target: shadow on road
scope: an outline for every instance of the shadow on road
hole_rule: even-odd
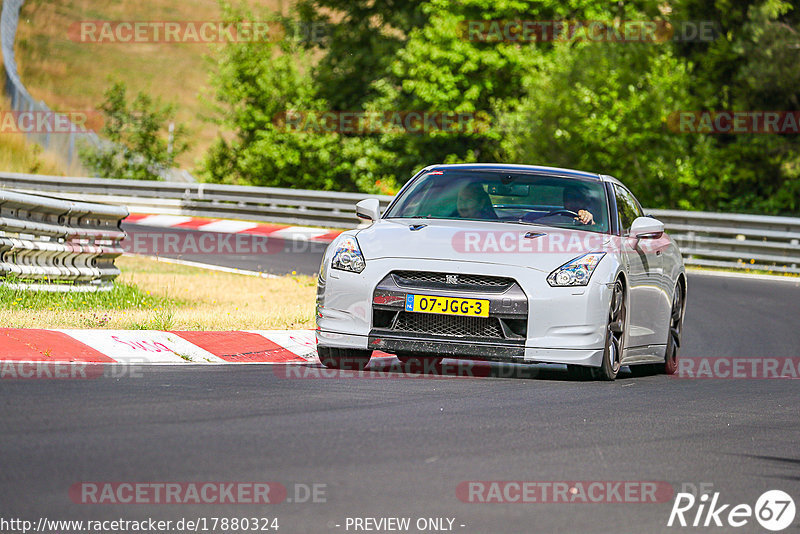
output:
[[[430,361],[411,361],[404,363],[394,358],[374,358],[364,370],[354,369],[329,369],[321,366],[299,365],[275,366],[274,373],[281,378],[312,379],[411,379],[416,380],[433,379],[440,380],[489,378],[521,380],[578,381],[568,373],[565,365],[541,364],[522,364],[446,359],[440,362]],[[625,366],[618,376],[618,380],[633,378]]]

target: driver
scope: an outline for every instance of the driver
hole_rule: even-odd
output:
[[[582,225],[591,225],[595,224],[594,218],[592,213],[586,209],[590,206],[591,202],[590,197],[584,188],[578,185],[567,185],[563,191],[563,204],[565,209],[575,212],[579,215],[573,219]]]
[[[457,210],[460,217],[472,219],[497,219],[497,215],[493,208],[491,201],[488,195],[484,190],[480,183],[474,182],[469,183],[460,190],[457,199]]]

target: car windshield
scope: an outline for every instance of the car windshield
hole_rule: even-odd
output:
[[[577,228],[588,231],[607,233],[609,229],[608,209],[603,185],[598,180],[547,176],[503,171],[445,171],[430,172],[420,177],[406,189],[385,215],[386,218],[420,218],[506,222],[536,224],[565,228]]]

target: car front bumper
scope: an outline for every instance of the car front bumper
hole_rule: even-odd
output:
[[[317,342],[319,346],[380,350],[388,353],[425,354],[445,357],[530,363],[541,362],[599,366],[602,360],[611,290],[604,281],[614,275],[598,268],[587,287],[553,288],[546,281],[547,273],[538,270],[490,263],[388,258],[368,260],[366,269],[360,274],[328,269],[318,288],[317,325]],[[387,299],[376,305],[376,297],[402,295],[406,293],[431,293],[427,290],[394,287],[387,279],[391,272],[404,270],[508,277],[516,281],[514,290],[501,295],[465,293],[443,289],[434,293],[443,296],[459,296],[467,298],[485,298],[491,301],[491,315],[500,319],[525,319],[524,331],[521,336],[505,331],[502,339],[489,339],[458,335],[445,336],[419,332],[396,332],[375,322],[376,308],[390,309]]]

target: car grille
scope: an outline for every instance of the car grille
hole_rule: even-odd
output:
[[[441,315],[425,313],[415,313],[401,311],[398,316],[393,330],[398,331],[444,336],[459,337],[503,338],[502,330],[498,319],[493,317],[474,317]]]
[[[432,288],[443,288],[464,289],[497,291],[506,289],[514,283],[512,279],[504,277],[485,275],[417,271],[394,271],[392,275],[397,285],[401,287]],[[448,278],[455,277],[456,283],[448,282]]]

